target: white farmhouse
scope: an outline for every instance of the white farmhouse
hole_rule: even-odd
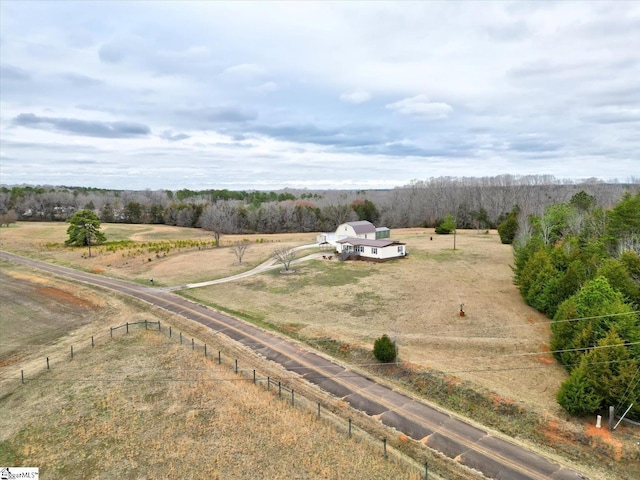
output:
[[[318,235],[318,244],[327,243],[335,246],[336,250],[344,259],[349,258],[365,259],[375,261],[383,261],[393,258],[406,257],[406,244],[390,239],[390,230],[385,227],[376,227],[370,222],[366,221],[344,222],[336,228],[336,232]]]
[[[349,237],[336,241],[336,250],[344,258],[346,257],[377,261],[383,261],[388,259],[405,257],[407,255],[406,248],[406,244],[394,240],[386,239],[366,239]]]

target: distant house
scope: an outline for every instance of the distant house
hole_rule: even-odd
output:
[[[318,235],[317,240],[319,244],[327,244],[334,245],[337,252],[341,254],[341,258],[355,258],[370,259],[376,261],[381,261],[393,258],[403,257],[407,255],[406,247],[404,243],[390,239],[390,230],[385,227],[376,227],[370,222],[366,221],[345,222],[337,227],[335,233],[326,233]]]

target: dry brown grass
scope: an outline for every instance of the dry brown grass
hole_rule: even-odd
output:
[[[370,348],[375,338],[383,333],[398,334],[403,365],[417,371],[430,367],[445,373],[453,386],[464,380],[494,392],[495,401],[526,404],[557,427],[549,435],[578,449],[577,439],[589,434],[589,424],[569,425],[556,406],[554,394],[565,375],[548,353],[549,328],[545,318],[524,304],[511,280],[511,248],[500,244],[495,233],[460,232],[456,237],[457,249],[453,250],[453,236],[435,236],[429,229],[394,230],[393,236],[407,243],[410,253],[407,259],[381,264],[316,261],[296,266],[297,274],[285,276],[270,272],[236,282],[192,290],[187,293],[206,303],[220,305],[304,339],[332,338],[348,350],[360,347]],[[177,285],[240,273],[268,258],[276,242],[293,246],[313,242],[315,234],[247,237],[252,243],[244,265],[235,265],[235,258],[227,248],[185,249],[148,262],[147,255],[133,255],[118,266],[117,255],[102,253],[91,259],[82,258],[83,250],[63,248],[66,224],[21,224],[17,227],[0,230],[0,248],[74,267],[140,281],[150,278],[167,285]],[[66,351],[78,336],[97,331],[96,327],[149,318],[150,312],[141,312],[126,302],[110,296],[102,300],[90,289],[50,280],[26,269],[11,268],[11,282],[19,282],[15,294],[21,291],[20,280],[46,288],[24,290],[58,298],[42,311],[57,313],[56,306],[69,304],[70,322],[86,323],[71,335],[50,334],[37,359],[21,356],[21,365],[27,363],[27,372],[42,370],[41,358],[59,347]],[[113,226],[119,239],[134,238],[143,241],[203,237],[200,231],[161,226],[119,226]],[[173,322],[205,341],[211,333],[175,318]],[[184,420],[196,421],[200,413],[185,413]],[[225,237],[228,246],[242,237]],[[464,303],[465,317],[459,316],[460,303]],[[91,323],[79,312],[90,311]],[[80,306],[79,299],[87,300],[91,305]],[[17,306],[14,315],[23,318]],[[63,396],[50,398],[55,404]],[[603,442],[598,436],[592,442]],[[61,322],[60,329],[69,327]]]
[[[87,248],[65,246],[67,224],[58,222],[19,222],[10,228],[0,228],[0,249],[66,266],[134,281],[146,282],[153,277],[155,285],[176,285],[204,281],[233,275],[249,269],[268,259],[277,246],[294,246],[315,241],[315,234],[245,235],[222,236],[220,249],[210,246],[201,249],[196,246],[173,247],[168,253],[159,254],[150,250],[149,241],[154,243],[187,240],[212,243],[212,233],[201,230],[159,225],[102,224],[102,230],[110,241],[130,240],[147,246],[140,248],[136,246],[119,248],[114,252],[109,252],[105,246],[93,246],[92,257],[88,258]],[[246,240],[251,244],[239,266],[229,247],[239,240]]]
[[[539,346],[548,344],[550,332],[546,318],[524,303],[512,281],[512,247],[501,244],[495,230],[487,234],[464,230],[456,236],[457,249],[453,251],[453,235],[435,235],[431,229],[392,230],[392,237],[406,242],[410,254],[407,259],[382,264],[317,262],[296,266],[296,275],[284,276],[272,272],[232,283],[188,291],[196,299],[244,313],[249,317],[286,328],[293,324],[301,337],[329,337],[345,343],[369,348],[377,337],[385,333],[398,337],[401,357],[406,362],[443,371],[453,376],[476,383],[505,397],[521,401],[542,412],[560,414],[554,395],[565,376],[563,369]],[[268,258],[276,245],[299,245],[313,242],[316,234],[222,236],[222,245],[230,245],[241,238],[252,242],[243,265],[235,265],[236,259],[228,248],[189,248],[171,251],[166,257],[156,258],[149,253],[133,254],[134,250],[106,253],[98,248],[94,258],[81,258],[86,249],[63,248],[67,225],[58,223],[19,223],[11,228],[0,230],[0,248],[91,271],[142,282],[153,278],[156,285],[177,285],[225,277],[247,270]],[[109,240],[131,239],[142,242],[184,239],[210,239],[212,235],[199,229],[186,229],[169,226],[106,224],[102,227]],[[464,303],[465,317],[459,316],[460,303]]]
[[[74,360],[60,363],[52,370],[30,378],[25,385],[14,388],[13,393],[0,399],[0,408],[11,415],[0,415],[0,464],[38,466],[42,475],[50,479],[77,478],[99,478],[294,479],[351,478],[386,479],[391,478],[420,479],[417,467],[393,457],[384,460],[380,443],[359,435],[349,439],[343,430],[336,430],[331,423],[318,419],[313,411],[291,407],[287,401],[235,374],[229,369],[177,345],[158,333],[140,331],[79,353]]]

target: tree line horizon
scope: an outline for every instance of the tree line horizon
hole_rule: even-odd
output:
[[[501,175],[493,177],[441,177],[412,181],[407,185],[387,190],[312,190],[291,188],[275,191],[257,191],[217,189],[195,190],[116,190],[85,187],[49,186],[0,186],[0,222],[29,221],[67,221],[75,212],[85,209],[92,210],[105,223],[161,224],[210,230],[221,234],[310,232],[334,230],[339,224],[349,221],[364,220],[389,228],[436,227],[448,216],[454,217],[457,229],[496,229],[516,208],[523,213],[540,215],[548,205],[567,201],[581,191],[594,197],[598,206],[611,209],[626,193],[640,192],[640,178],[631,177],[629,183],[607,183],[593,179],[583,182],[560,181],[549,175]]]

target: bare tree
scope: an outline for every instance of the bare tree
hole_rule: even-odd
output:
[[[18,216],[14,210],[10,210],[5,213],[1,213],[0,216],[0,227],[4,225],[8,227],[13,223],[16,223]]]
[[[295,250],[291,248],[287,247],[281,247],[274,250],[273,254],[273,258],[284,265],[285,271],[289,271],[291,263],[295,256]]]
[[[232,247],[231,248],[231,252],[236,256],[238,263],[238,264],[242,264],[242,260],[244,255],[248,249],[249,247],[249,242],[243,241],[236,241]]]
[[[216,242],[216,246],[220,247],[220,237],[224,234],[234,233],[236,229],[234,228],[235,206],[235,202],[225,201],[218,201],[206,207],[200,219],[201,223],[203,229],[212,231]]]

